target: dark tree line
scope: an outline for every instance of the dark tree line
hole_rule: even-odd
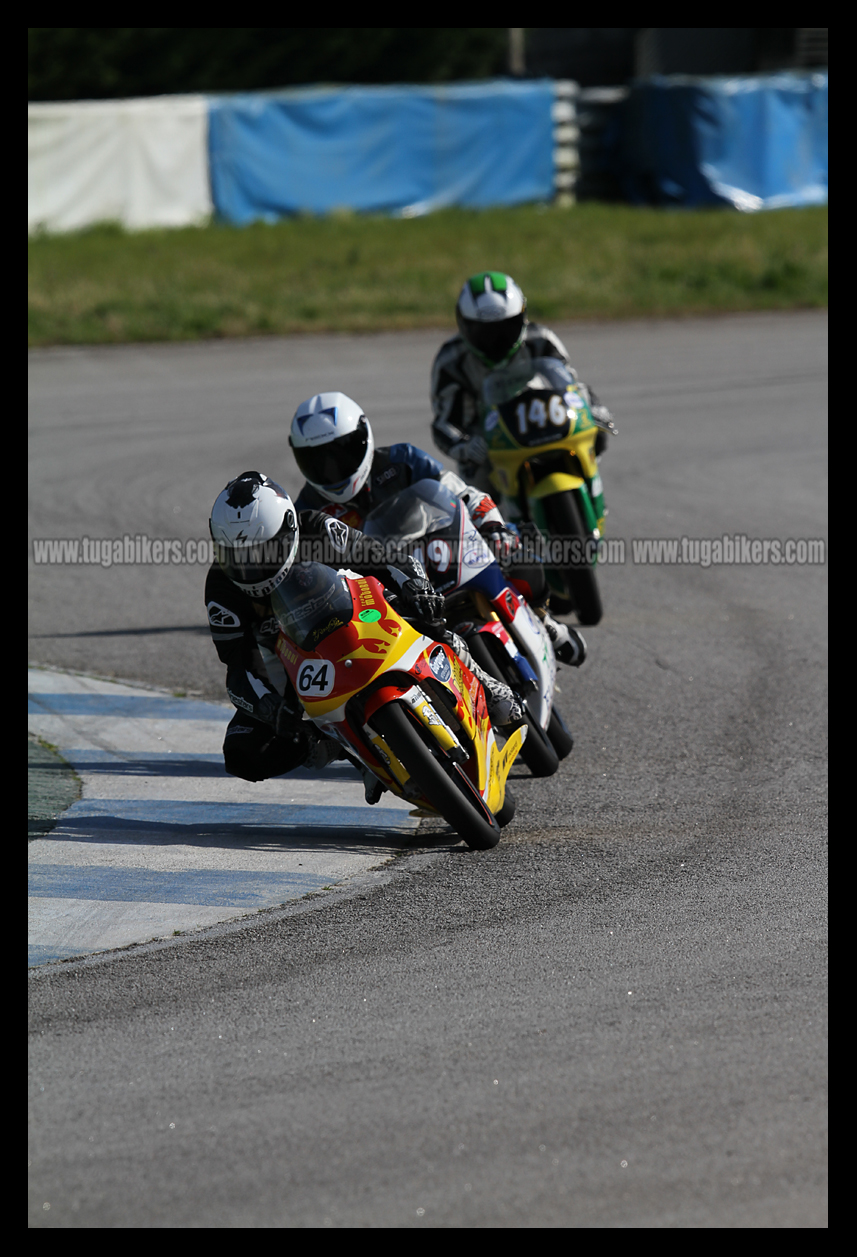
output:
[[[169,93],[251,91],[317,83],[353,83],[438,82],[489,77],[508,73],[508,28],[30,28],[28,34],[28,100],[35,101],[117,98]]]

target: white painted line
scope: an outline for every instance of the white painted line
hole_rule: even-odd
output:
[[[82,779],[82,795],[47,837],[29,843],[30,965],[164,937],[244,915],[340,882],[390,859],[418,824],[407,803],[386,793],[375,807],[365,805],[362,783],[351,765],[338,761],[320,773],[303,770],[267,782],[248,783],[224,774],[220,747],[233,707],[175,698],[166,693],[45,669],[29,669],[28,729],[56,746]]]

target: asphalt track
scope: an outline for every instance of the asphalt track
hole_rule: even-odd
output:
[[[561,328],[581,373],[613,409],[621,433],[603,459],[610,535],[628,541],[627,562],[602,571],[606,618],[588,634],[591,656],[580,673],[562,670],[560,704],[578,739],[571,759],[547,782],[517,772],[518,817],[494,853],[470,853],[441,833],[336,891],[182,939],[31,971],[30,1226],[76,1227],[822,1227],[826,1225],[826,565],[644,565],[630,560],[632,538],[826,538],[827,314],[810,313]],[[408,438],[429,448],[426,393],[434,335],[408,335],[40,352],[30,355],[30,537],[203,537],[211,500],[230,476],[253,465],[296,487],[286,448],[287,419],[297,401],[321,388],[340,387],[362,401],[381,441]],[[183,568],[30,568],[30,660],[222,698],[220,669],[202,630],[202,570]]]

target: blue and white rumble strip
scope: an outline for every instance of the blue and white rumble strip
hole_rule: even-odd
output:
[[[47,836],[29,843],[29,966],[171,936],[271,907],[344,880],[390,859],[418,824],[407,803],[386,793],[375,807],[365,805],[362,782],[349,764],[337,761],[321,773],[302,770],[267,782],[249,783],[225,775],[220,746],[233,708],[49,670],[28,670],[28,729],[56,747],[83,780],[82,795]]]

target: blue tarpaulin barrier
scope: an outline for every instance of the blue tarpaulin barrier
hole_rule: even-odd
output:
[[[213,204],[219,217],[236,224],[300,213],[324,214],[343,207],[356,211],[417,215],[451,205],[477,208],[549,199],[553,194],[553,142],[551,112],[556,87],[550,79],[448,85],[431,87],[407,86],[298,90],[210,99],[209,160]]]
[[[633,203],[687,206],[728,204],[743,211],[828,203],[828,73],[794,73],[728,78],[657,77],[634,84],[618,127],[614,164],[625,197]]]

